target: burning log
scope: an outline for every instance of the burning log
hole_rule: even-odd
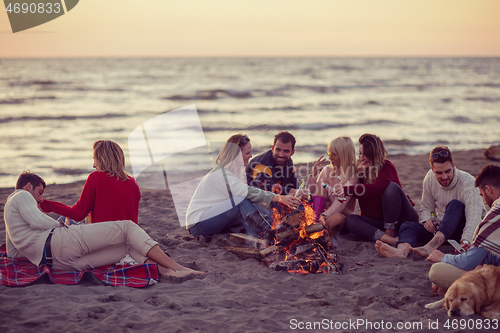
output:
[[[260,252],[261,255],[265,257],[266,256],[279,249],[280,247],[276,245],[272,245],[261,251]]]
[[[279,215],[277,210],[273,218],[273,230],[264,232],[260,235],[263,239],[241,234],[231,234],[230,237],[233,242],[237,241],[239,246],[226,246],[225,248],[242,259],[253,258],[263,261],[271,268],[278,270],[284,270],[294,273],[326,273],[331,272],[340,273],[340,268],[337,256],[329,235],[322,223],[316,223],[316,215],[310,206],[304,205],[304,210],[294,210]]]
[[[278,271],[283,270],[291,272],[304,273],[315,273],[320,269],[320,264],[316,261],[304,260],[301,259],[297,260],[291,260],[271,263],[270,268],[274,269]]]
[[[293,230],[283,231],[285,232],[276,233],[275,237],[279,244],[280,243],[285,243],[291,240],[293,240],[297,239],[301,236],[299,231],[295,229],[291,229]],[[305,233],[308,235],[321,231],[325,228],[324,227],[322,223],[314,223],[316,224],[309,225],[304,228]]]

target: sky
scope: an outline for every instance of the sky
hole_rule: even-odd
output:
[[[34,28],[16,33],[12,32],[3,1],[0,6],[0,58],[21,57],[60,57],[209,56],[500,56],[500,0],[269,0],[81,0],[74,9],[59,18]],[[36,0],[18,0],[31,2]]]

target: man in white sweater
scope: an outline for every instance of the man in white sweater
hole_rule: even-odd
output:
[[[424,178],[422,198],[420,205],[420,223],[408,222],[403,223],[400,229],[398,242],[396,248],[381,242],[376,242],[376,249],[383,257],[406,257],[412,251],[421,256],[427,257],[433,251],[443,244],[448,239],[456,239],[466,249],[470,248],[474,230],[487,212],[478,190],[474,184],[475,180],[473,176],[456,168],[450,149],[444,146],[437,146],[430,152],[430,162],[431,168]],[[418,240],[426,244],[422,247],[414,248]]]
[[[43,213],[38,208],[37,204],[43,200],[43,195],[46,185],[42,178],[35,174],[28,172],[23,172],[16,183],[16,190],[8,197],[4,210],[4,219],[6,226],[6,233],[7,255],[11,258],[25,257],[36,266],[46,265],[57,270],[75,270],[80,271],[117,263],[127,254],[140,263],[157,263],[160,274],[179,277],[191,274],[205,274],[178,264],[164,253],[150,236],[136,224],[129,220],[104,222],[66,227]]]

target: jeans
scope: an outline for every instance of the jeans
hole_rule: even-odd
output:
[[[382,194],[382,208],[384,220],[379,220],[365,216],[355,215],[347,215],[344,227],[346,231],[354,234],[362,239],[369,241],[379,240],[385,232],[385,229],[397,230],[398,224],[407,221],[418,222],[419,219],[418,214],[413,207],[408,198],[403,191],[400,186],[393,182],[391,182]]]
[[[224,232],[224,231],[234,227],[242,226],[243,227],[245,219],[251,214],[257,210],[251,201],[245,198],[238,204],[222,213],[199,222],[189,229],[191,234],[195,237],[201,235],[211,235]]]
[[[460,241],[461,239],[461,235],[465,226],[465,205],[456,199],[450,201],[447,206],[442,221],[436,230],[442,232],[446,239],[446,240],[451,238]],[[405,222],[400,229],[399,239],[398,243],[408,243],[412,246],[416,245],[417,241],[424,243],[430,242],[434,235],[425,229],[424,225],[420,223],[409,222]]]

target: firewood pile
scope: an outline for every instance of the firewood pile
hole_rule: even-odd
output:
[[[254,258],[262,261],[275,270],[283,270],[293,273],[333,273],[340,274],[340,264],[329,234],[322,223],[316,221],[314,213],[308,205],[303,211],[295,210],[284,215],[274,214],[274,220],[271,244],[266,240],[244,234],[229,234],[233,245],[223,246],[241,258]]]

